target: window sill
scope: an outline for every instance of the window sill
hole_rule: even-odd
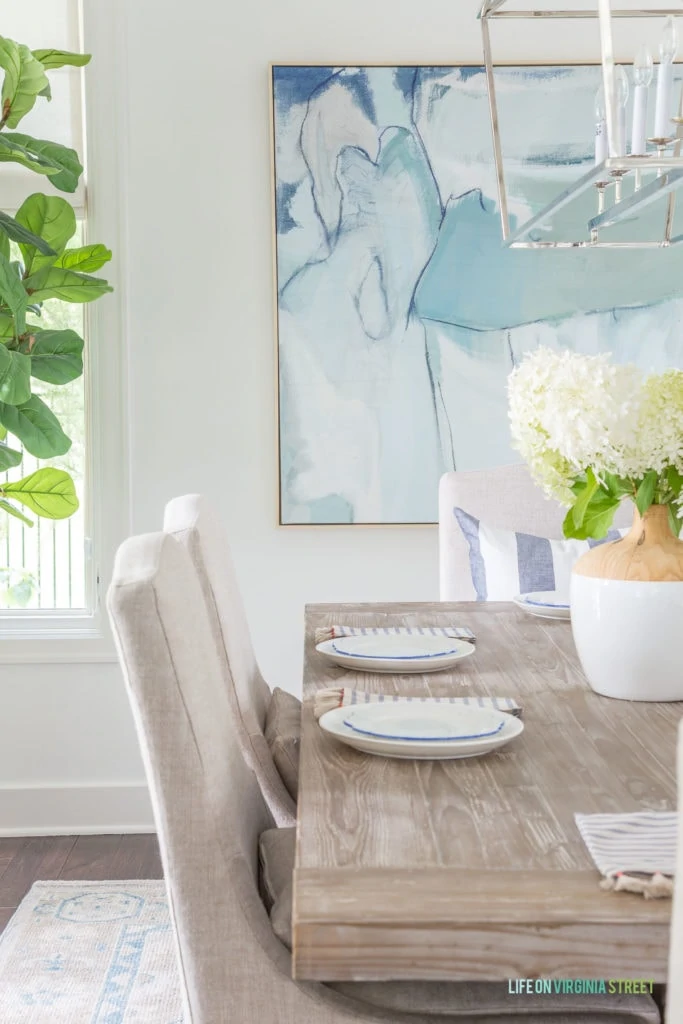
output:
[[[0,615],[0,664],[99,663],[115,663],[117,658],[112,639],[103,630],[95,615],[53,615],[43,616]]]

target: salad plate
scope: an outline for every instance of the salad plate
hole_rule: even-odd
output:
[[[466,740],[477,739],[494,735],[503,728],[507,716],[504,712],[468,706],[444,704],[415,700],[398,703],[378,703],[348,707],[344,723],[355,731],[370,736],[398,740],[433,741]]]
[[[476,647],[471,642],[457,639],[415,635],[389,635],[385,636],[356,636],[323,641],[315,649],[328,660],[344,668],[375,673],[423,673],[448,670],[459,661],[474,653]]]
[[[484,755],[499,749],[523,732],[524,724],[520,718],[503,713],[504,722],[497,732],[476,738],[462,739],[393,739],[370,735],[359,731],[346,724],[350,709],[345,706],[326,712],[319,720],[320,727],[332,737],[349,746],[364,753],[392,758],[424,760],[445,760],[470,758]]]
[[[406,660],[423,659],[440,656],[446,656],[454,653],[456,642],[454,638],[416,634],[412,635],[398,634],[385,634],[353,636],[333,639],[332,644],[337,653],[350,656],[384,660]]]
[[[516,596],[512,599],[516,605],[530,614],[543,618],[570,620],[570,607],[568,595],[554,591],[547,592],[533,592]]]

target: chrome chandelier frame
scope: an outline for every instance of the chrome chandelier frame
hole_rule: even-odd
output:
[[[683,17],[683,7],[651,9],[611,10],[611,0],[595,0],[596,6],[594,10],[567,10],[505,9],[509,0],[484,0],[479,15],[482,29],[483,47],[503,241],[510,248],[540,249],[547,248],[635,248],[648,249],[674,246],[683,242],[683,233],[674,234],[675,190],[683,184],[683,158],[680,153],[683,137],[683,89],[677,117],[672,118],[671,138],[651,139],[652,151],[642,155],[618,155],[617,142],[619,135],[612,18],[629,19]],[[490,31],[490,24],[495,21],[513,21],[518,19],[539,20],[599,19],[602,70],[608,142],[608,157],[559,194],[544,209],[511,231],[509,205],[503,160]],[[586,226],[587,238],[573,241],[531,240],[528,235],[591,186],[597,192],[597,211]],[[668,195],[662,240],[612,241],[600,238],[600,231],[634,216],[654,201]],[[630,195],[624,197],[624,184],[632,180],[634,187]],[[643,184],[648,174],[655,177]]]

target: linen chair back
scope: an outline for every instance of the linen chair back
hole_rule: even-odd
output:
[[[226,965],[232,957],[238,960],[248,952],[249,941],[240,949],[240,938],[248,928],[240,903],[257,892],[258,835],[273,824],[254,775],[245,762],[236,739],[231,710],[200,587],[188,553],[172,538],[161,533],[131,538],[119,548],[108,598],[108,608],[145,762],[160,845],[169,902],[174,923],[182,977],[185,983],[190,1021],[229,1020],[215,1015],[206,990],[217,977],[227,984]],[[261,912],[263,931],[272,934],[264,906],[252,898],[251,905],[256,918]]]
[[[245,757],[256,774],[264,796],[278,826],[289,827],[295,825],[296,807],[277,770],[264,734],[264,724],[271,693],[259,670],[253,649],[226,533],[216,509],[203,495],[192,494],[175,498],[166,505],[163,530],[177,539],[188,551],[199,579],[206,603],[211,629],[219,652],[225,684],[236,721],[238,743]]]
[[[441,477],[439,489],[439,547],[440,597],[442,601],[474,601],[476,596],[471,576],[468,545],[453,513],[454,507],[460,507],[489,526],[514,532],[521,532],[550,539],[563,539],[562,525],[567,511],[557,502],[547,498],[533,480],[525,463],[484,470],[449,472]],[[629,503],[622,503],[615,517],[615,527],[630,525],[632,509]]]
[[[202,580],[203,585],[208,584],[212,599],[209,607],[214,609],[243,719],[250,729],[263,729],[267,709],[271,694],[270,689],[261,674],[257,664],[227,536],[217,510],[207,498],[197,493],[174,498],[166,505],[164,517],[164,531],[175,535],[188,549]]]
[[[357,1002],[316,984],[301,986],[291,980],[291,955],[275,936],[257,888],[258,836],[273,824],[255,776],[240,751],[233,714],[198,578],[187,550],[170,535],[158,533],[128,539],[118,550],[107,606],[142,751],[159,840],[185,1004],[184,1024],[303,1024],[354,1024],[393,1024],[395,1015],[371,1008],[358,1012]],[[415,1014],[410,1024],[428,1024],[425,1017]]]
[[[679,727],[678,752],[678,836],[676,872],[672,912],[671,940],[668,979],[667,1006],[668,1010],[666,1019],[673,1024],[683,1021],[683,719]]]

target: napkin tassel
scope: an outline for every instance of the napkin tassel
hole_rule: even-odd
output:
[[[599,886],[603,889],[609,891],[625,891],[642,894],[646,899],[669,898],[673,897],[673,879],[656,871],[652,876],[644,876],[630,875],[624,872],[616,872],[615,874],[604,879]]]
[[[317,720],[324,714],[330,711],[342,706],[344,689],[342,688],[330,688],[320,690],[315,694],[314,707],[314,714]]]

